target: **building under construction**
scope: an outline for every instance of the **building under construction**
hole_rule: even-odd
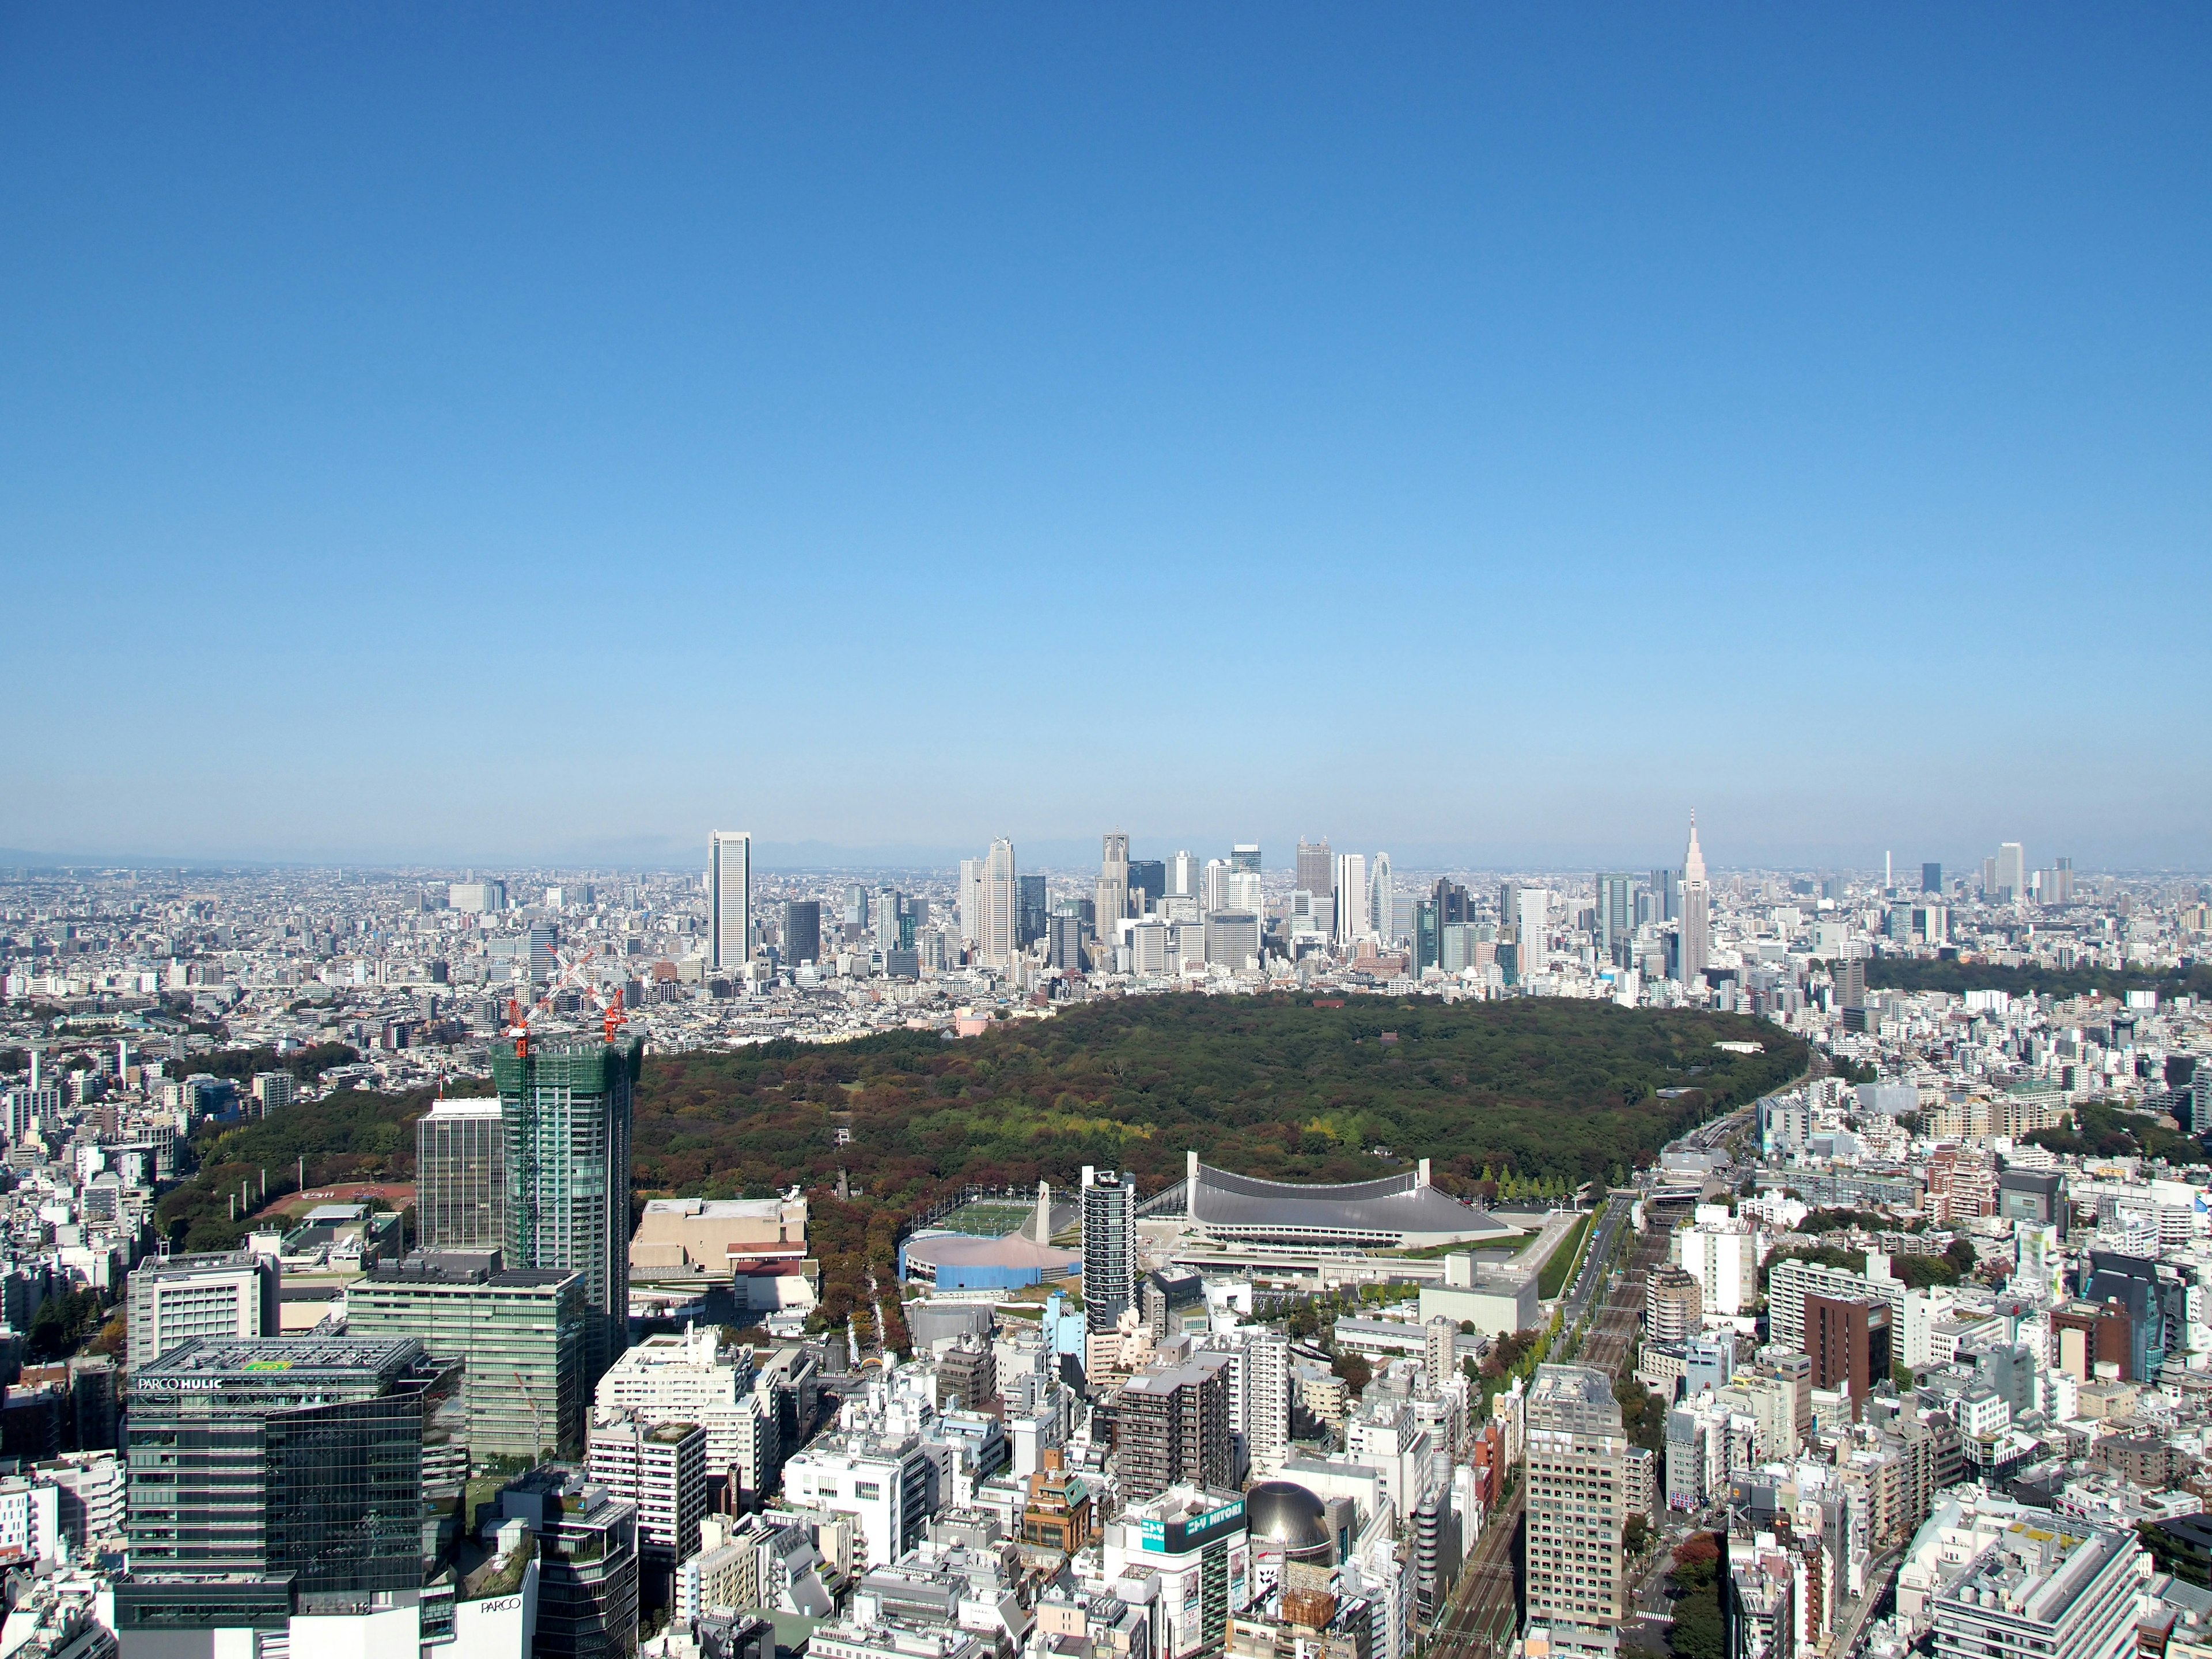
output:
[[[617,1036],[611,1025],[606,1036],[526,1033],[495,1048],[491,1060],[501,1113],[506,1188],[504,1256],[507,1267],[575,1270],[584,1276],[586,1388],[591,1388],[627,1345],[632,1102],[643,1045],[635,1037]]]

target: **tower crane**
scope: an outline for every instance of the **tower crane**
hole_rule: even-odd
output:
[[[598,952],[588,950],[577,956],[557,955],[558,969],[543,994],[526,1010],[520,999],[510,999],[507,1024],[501,1034],[515,1041],[518,1059],[528,1058],[531,1023],[550,1010],[555,999],[564,990],[574,989],[589,998],[600,1013],[605,1042],[613,1043],[618,1031],[627,1022],[622,988],[617,987],[611,994],[600,989],[586,971]]]

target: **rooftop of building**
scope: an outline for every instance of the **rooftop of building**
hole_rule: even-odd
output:
[[[1231,1228],[1286,1229],[1302,1231],[1383,1231],[1470,1237],[1488,1234],[1509,1235],[1517,1231],[1479,1207],[1452,1198],[1428,1183],[1426,1166],[1364,1182],[1334,1183],[1295,1183],[1246,1176],[1193,1161],[1195,1176],[1185,1194],[1186,1209],[1196,1224]]]
[[[498,1250],[416,1250],[403,1259],[379,1263],[364,1276],[371,1284],[416,1284],[447,1286],[475,1285],[520,1290],[553,1286],[581,1276],[578,1271],[546,1268],[507,1268]]]
[[[434,1103],[426,1116],[433,1118],[453,1118],[499,1117],[501,1103],[496,1096],[459,1098],[441,1098]]]
[[[1945,1599],[1966,1606],[1980,1607],[2045,1624],[2056,1624],[2081,1592],[2116,1554],[2133,1554],[2136,1541],[2131,1533],[2087,1527],[2074,1534],[2017,1522],[1970,1567]]]
[[[407,1370],[422,1354],[422,1345],[412,1340],[279,1337],[187,1340],[141,1370],[135,1382],[140,1389],[166,1378],[185,1383],[196,1380],[284,1381],[306,1384],[319,1378],[361,1380]]]
[[[1181,1364],[1144,1372],[1133,1376],[1123,1389],[1124,1395],[1133,1393],[1141,1395],[1168,1394],[1181,1387],[1197,1383],[1230,1363],[1226,1355],[1201,1355]]]

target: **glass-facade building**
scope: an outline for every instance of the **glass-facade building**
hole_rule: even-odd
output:
[[[586,1385],[588,1389],[627,1345],[632,1098],[643,1045],[635,1037],[551,1036],[498,1045],[491,1059],[501,1106],[506,1207],[502,1255],[511,1267],[578,1271],[584,1280]]]
[[[185,1343],[134,1376],[126,1446],[127,1528],[133,1578],[141,1583],[220,1577],[256,1581],[289,1576],[299,1593],[416,1589],[422,1584],[422,1442],[425,1413],[449,1384],[449,1372],[414,1341],[279,1337]]]
[[[503,1135],[500,1100],[493,1098],[440,1100],[417,1121],[416,1208],[419,1243],[427,1249],[466,1250],[498,1249],[503,1243],[506,1204]]]
[[[584,1377],[586,1313],[580,1271],[541,1268],[506,1269],[497,1252],[421,1251],[400,1262],[383,1263],[348,1289],[349,1332],[364,1339],[419,1341],[432,1356],[464,1364],[460,1388],[471,1458],[574,1459],[582,1455],[589,1397]]]

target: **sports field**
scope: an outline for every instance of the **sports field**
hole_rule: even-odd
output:
[[[1035,1206],[985,1200],[969,1203],[936,1224],[947,1230],[981,1237],[1001,1237],[1019,1230],[1034,1221]]]

